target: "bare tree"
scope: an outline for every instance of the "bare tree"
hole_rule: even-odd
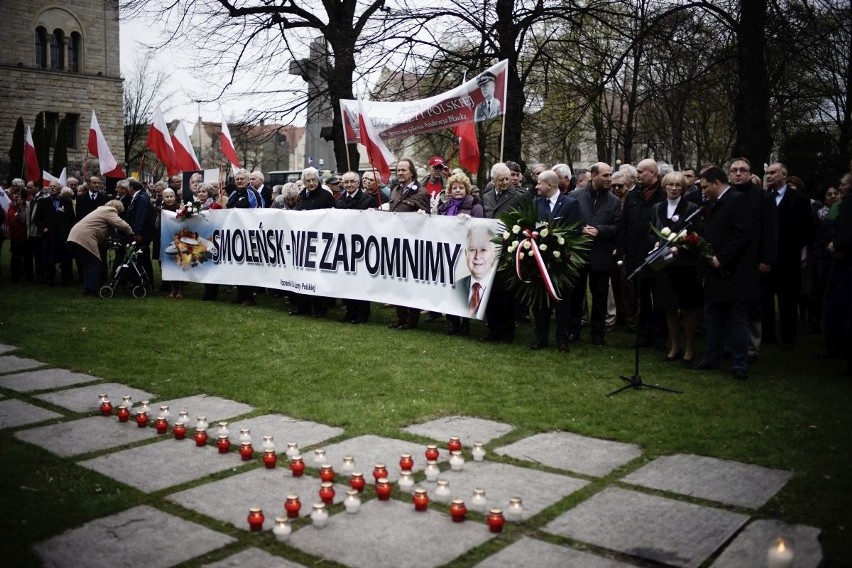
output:
[[[125,78],[123,99],[124,113],[124,161],[131,169],[136,168],[143,162],[143,158],[151,155],[145,144],[154,110],[166,100],[173,93],[165,89],[169,79],[169,75],[164,69],[154,69],[151,63],[152,59],[146,54],[142,54],[136,60],[129,76]]]

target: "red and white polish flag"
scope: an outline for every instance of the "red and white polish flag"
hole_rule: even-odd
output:
[[[184,122],[180,120],[172,136],[172,142],[174,150],[175,160],[175,164],[180,171],[197,171],[202,169],[197,158]]]
[[[360,141],[366,148],[369,162],[378,172],[382,183],[387,184],[390,179],[390,164],[397,160],[387,147],[372,124],[365,112],[364,106],[359,97],[359,112],[358,116],[360,133]]]
[[[181,171],[175,164],[175,153],[165,120],[159,106],[154,113],[153,120],[148,135],[146,143],[147,147],[151,149],[157,157],[166,167],[167,175],[173,175]]]
[[[232,165],[233,168],[241,168],[240,164],[234,144],[226,122],[223,117],[221,129],[221,147],[224,155]]]
[[[26,169],[26,181],[31,182],[38,183],[41,176],[42,171],[39,164],[37,155],[32,136],[31,128],[28,125],[25,136],[24,154],[24,158]]]
[[[99,159],[99,168],[102,175],[109,178],[125,178],[126,176],[124,171],[118,164],[107,144],[96,117],[95,111],[93,109],[91,120],[88,142],[88,151]]]

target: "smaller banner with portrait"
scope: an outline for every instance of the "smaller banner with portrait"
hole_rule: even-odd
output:
[[[375,301],[483,320],[500,250],[492,241],[500,224],[497,220],[387,212],[374,210],[359,211],[339,210],[294,211],[271,209],[232,209],[209,211],[182,218],[163,210],[161,224],[162,280],[265,287],[303,294]]]

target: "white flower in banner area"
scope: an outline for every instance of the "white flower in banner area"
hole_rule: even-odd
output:
[[[525,253],[524,252],[520,252],[518,255],[519,258],[523,259],[525,257]]]
[[[563,237],[558,237],[557,242],[560,246],[564,245],[565,243],[565,241]]]
[[[517,248],[517,244],[515,243],[511,243],[513,244],[510,244],[507,250],[510,253],[515,252],[513,251]]]
[[[668,227],[664,227],[660,232],[663,237],[669,237],[671,233],[671,229]]]
[[[549,235],[549,230],[545,227],[540,231],[540,235],[542,238],[547,237],[548,233]],[[541,249],[544,250],[546,249]]]
[[[538,229],[542,227],[546,227],[549,226],[548,222],[542,221],[538,221],[535,225],[535,229]]]
[[[545,244],[541,244],[537,247],[542,251],[546,251],[547,249],[547,245]]]
[[[512,228],[512,232],[515,234],[517,234],[521,231],[521,227],[518,225],[514,225]]]
[[[510,234],[508,231],[504,231],[503,234],[503,239],[506,240],[510,238]]]
[[[561,256],[561,252],[559,251],[553,251],[552,255],[553,253],[554,258],[560,258]]]
[[[678,233],[677,238],[678,241],[682,240],[686,237],[687,233],[687,231],[685,228]]]
[[[531,246],[529,241],[527,240],[525,240],[523,244],[523,247],[526,249],[530,249]]]

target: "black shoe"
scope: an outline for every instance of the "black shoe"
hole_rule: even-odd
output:
[[[693,367],[695,364],[694,357],[689,359],[683,358],[681,360],[681,364],[683,367],[688,369]]]
[[[527,347],[531,350],[538,350],[546,348],[548,346],[547,342],[543,341],[536,341],[532,343]]]
[[[563,342],[559,342],[558,347],[558,351],[561,353],[569,353],[570,351],[570,342],[564,341]]]
[[[460,334],[460,327],[456,326],[455,326],[448,329],[447,334],[449,336],[455,336]]]
[[[390,329],[397,329],[406,324],[407,323],[403,320],[398,320],[389,324],[388,327]]]
[[[480,339],[481,342],[490,343],[499,343],[503,341],[502,336],[493,333],[489,333]]]
[[[367,320],[362,318],[358,318],[351,320],[351,322],[349,323],[356,324],[366,324],[367,322]]]
[[[691,370],[698,371],[707,371],[716,370],[717,366],[708,363],[700,362],[691,367],[690,366]]]
[[[672,356],[666,355],[663,359],[664,362],[673,362],[682,358],[682,352],[683,351],[679,350],[674,354],[676,355]]]
[[[353,323],[355,322],[355,318],[354,316],[349,314],[345,314],[341,319],[340,322],[345,323]]]
[[[327,311],[317,311],[312,314],[312,317],[317,318],[322,318],[326,316],[327,315]]]
[[[417,325],[415,324],[403,323],[402,324],[397,326],[396,329],[401,330],[407,330],[416,329]]]
[[[433,322],[438,321],[442,319],[442,315],[438,313],[430,312],[425,319],[426,322]]]
[[[600,336],[592,337],[592,341],[593,345],[598,346],[604,346],[605,342],[604,337]]]
[[[732,371],[733,380],[744,381],[748,380],[748,375],[746,371],[747,370],[738,369]]]

